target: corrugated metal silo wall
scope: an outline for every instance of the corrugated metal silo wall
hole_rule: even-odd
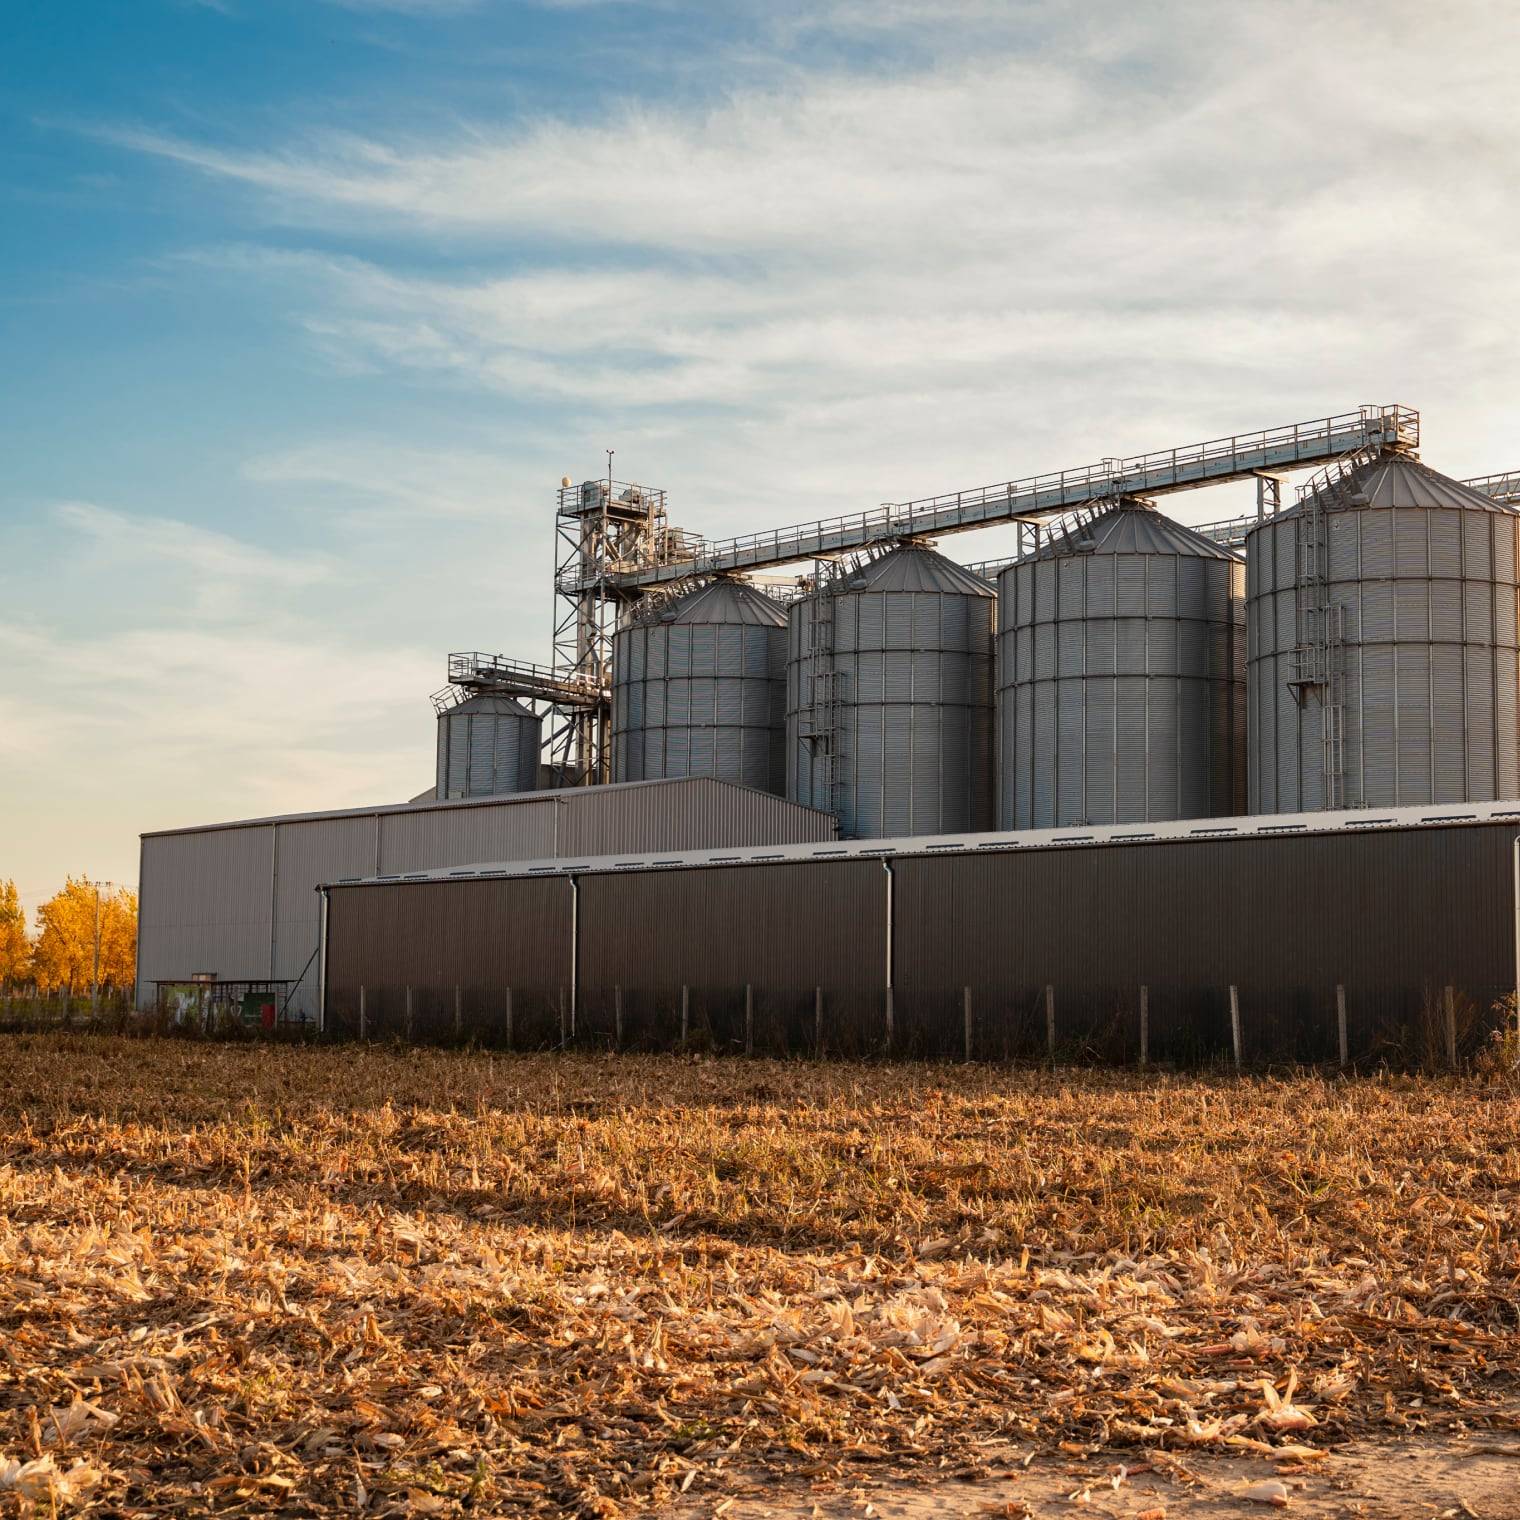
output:
[[[439,715],[439,728],[436,790],[441,800],[531,792],[537,785],[543,725],[532,714],[470,710],[469,702],[459,709]]]
[[[879,860],[857,860],[609,874],[582,877],[580,889],[580,1032],[593,1038],[615,1036],[615,989],[622,989],[624,1042],[671,1044],[679,1022],[679,989],[689,987],[692,1030],[722,1049],[744,1044],[744,988],[754,987],[752,1037],[757,1049],[811,1049],[815,1033],[815,989],[823,988],[825,1044],[835,1050],[869,1052],[880,1042],[887,975],[887,876]]]
[[[1246,804],[1244,566],[1226,559],[1136,553],[1057,557],[1011,566],[1000,575],[997,659],[999,827],[1019,829],[1241,815]]]
[[[992,746],[992,598],[926,591],[867,591],[833,593],[828,617],[820,620],[817,595],[795,604],[789,612],[786,728],[788,796],[803,804],[828,809],[837,804],[841,832],[847,837],[899,837],[991,828],[993,820]],[[832,683],[838,699],[833,729],[835,785],[830,787],[823,750],[808,743],[808,726],[814,710],[819,640],[832,641]]]
[[[567,877],[406,883],[334,889],[329,893],[327,993],[327,1029],[340,1034],[358,1034],[362,986],[366,1036],[435,1039],[456,1034],[497,1040],[505,1036],[509,988],[515,1045],[538,1046],[559,1043],[561,1006],[571,984],[573,889]],[[411,988],[412,1024],[407,1024],[407,988]]]
[[[1436,508],[1401,507],[1327,511],[1325,517],[1329,604],[1344,608],[1344,798],[1336,804],[1351,807],[1494,800],[1520,796],[1520,634],[1517,630],[1516,567],[1520,518],[1505,514]],[[1301,707],[1289,685],[1296,641],[1297,512],[1254,529],[1248,540],[1248,693],[1250,764],[1249,806],[1252,813],[1306,811],[1327,806],[1320,701],[1312,695]]]
[[[1427,996],[1451,984],[1484,1015],[1514,987],[1516,972],[1511,867],[1515,825],[1159,843],[899,859],[895,866],[894,964],[901,1027],[924,1030],[923,1045],[961,1049],[961,988],[971,987],[978,1052],[987,1055],[1041,1053],[1046,1043],[1044,987],[1054,987],[1059,1042],[1123,1060],[1137,1057],[1139,987],[1148,987],[1152,1058],[1197,1059],[1230,1051],[1229,986],[1239,989],[1247,1058],[1327,1059],[1336,1053],[1335,987],[1346,986],[1352,1050],[1367,1054],[1393,1029],[1418,1025]]]
[[[624,782],[692,776],[708,776],[781,795],[785,792],[784,724],[786,628],[747,624],[655,623],[622,628],[613,639],[612,731],[615,781]]]
[[[691,778],[676,785],[573,789],[560,793],[556,805],[562,808],[558,853],[563,856],[709,848],[770,843],[810,843],[835,838],[835,825],[830,817],[763,792],[733,786],[707,778]]]

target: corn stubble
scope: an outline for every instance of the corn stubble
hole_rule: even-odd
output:
[[[0,1513],[629,1514],[686,1498],[710,1510],[779,1477],[828,1488],[874,1477],[985,1473],[1037,1449],[1114,1452],[1182,1472],[1190,1451],[1268,1453],[1288,1475],[1363,1433],[1514,1426],[1520,1362],[1519,1101],[1510,1087],[1448,1081],[1254,1081],[590,1056],[509,1058],[415,1050],[270,1048],[53,1036],[8,1041],[0,1127]]]

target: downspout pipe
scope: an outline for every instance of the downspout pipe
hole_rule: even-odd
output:
[[[133,1014],[142,1012],[142,943],[143,929],[145,841],[139,836],[139,868],[137,884],[137,908],[134,958]]]
[[[574,1040],[577,1022],[578,976],[580,937],[579,879],[572,873],[569,877],[571,892],[571,929],[569,1007],[569,1035]]]
[[[325,1035],[328,985],[328,952],[329,890],[325,885],[318,888],[321,900],[320,908],[318,1000],[318,1014],[317,1023],[319,1035]]]
[[[1512,854],[1512,871],[1514,906],[1515,944],[1515,1003],[1511,1036],[1515,1044],[1514,1064],[1520,1069],[1520,834],[1516,834]]]

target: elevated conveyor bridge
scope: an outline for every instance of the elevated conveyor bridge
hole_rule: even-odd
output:
[[[896,504],[791,527],[711,542],[683,536],[680,556],[636,566],[584,563],[567,566],[556,583],[559,595],[572,598],[591,591],[624,595],[697,577],[767,568],[845,553],[913,536],[938,536],[1011,522],[1038,521],[1070,512],[1083,505],[1128,496],[1154,496],[1318,466],[1363,448],[1418,448],[1420,416],[1415,409],[1395,404],[1374,406],[1319,419]]]

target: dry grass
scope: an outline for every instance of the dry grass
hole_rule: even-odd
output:
[[[1013,1444],[1146,1447],[1160,1463],[1178,1449],[1271,1448],[1289,1465],[1360,1432],[1510,1422],[1520,1393],[1520,1159],[1514,1091],[1449,1081],[1262,1082],[586,1057],[491,1057],[423,1051],[269,1048],[42,1035],[7,1041],[0,1109],[0,1507],[70,1505],[76,1513],[616,1513],[660,1506],[682,1491],[711,1510],[768,1475],[855,1482],[862,1473],[979,1471]]]

